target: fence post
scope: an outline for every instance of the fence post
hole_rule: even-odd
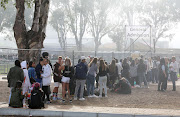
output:
[[[75,63],[74,56],[74,49],[72,55],[73,53],[73,67],[74,65],[74,61]]]

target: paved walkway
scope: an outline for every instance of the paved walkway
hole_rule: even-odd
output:
[[[96,107],[82,106],[66,105],[48,105],[48,107],[44,109],[41,109],[42,113],[47,111],[51,112],[50,111],[69,112],[79,112],[84,113],[82,112],[95,113],[110,113],[117,114],[134,115],[144,115],[165,116],[173,116],[180,117],[180,110],[164,109],[153,109],[137,108],[122,108],[106,107]],[[12,108],[8,108],[8,105],[4,103],[0,103],[0,111],[1,113],[1,109],[14,109]],[[31,110],[29,109],[25,109],[26,111]],[[22,110],[21,108],[20,110]]]

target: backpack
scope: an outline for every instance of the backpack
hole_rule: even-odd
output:
[[[29,108],[34,109],[42,109],[40,108],[44,107],[44,105],[42,101],[42,95],[40,91],[38,90],[33,90],[31,93],[31,97],[29,105]]]

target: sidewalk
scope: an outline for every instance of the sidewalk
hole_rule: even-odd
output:
[[[9,105],[5,104],[1,104],[0,107],[0,115],[15,115],[30,116],[28,115],[37,116],[49,116],[57,117],[55,116],[64,117],[180,117],[180,110],[162,109],[152,109],[134,108],[123,108],[105,107],[96,107],[80,106],[62,105],[56,105],[54,106],[50,105],[45,109],[38,110],[34,109],[35,110],[29,109],[20,109],[10,108],[6,107]]]

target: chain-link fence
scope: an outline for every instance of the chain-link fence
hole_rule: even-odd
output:
[[[48,52],[49,54],[49,58],[52,64],[56,64],[55,63],[57,60],[58,56],[62,56],[63,58],[68,57],[72,60],[72,64],[75,65],[79,62],[78,61],[81,57],[82,56],[91,57],[95,57],[102,58],[109,63],[111,62],[113,58],[115,58],[119,60],[128,57],[132,57],[133,55],[133,53],[127,51],[125,52],[117,52],[99,51],[100,52],[92,51],[63,51],[53,50],[49,50],[41,49],[43,50],[39,50],[39,55],[37,55],[37,59],[41,56],[43,52]],[[12,66],[14,66],[14,62],[17,58],[18,60],[18,49],[2,48],[0,48],[0,74],[7,74]],[[155,55],[157,56],[166,57],[176,56],[178,60],[180,56],[180,53],[173,53],[172,50],[168,52],[160,52]],[[155,56],[150,52],[136,52],[135,58],[136,57],[142,55],[148,58],[149,57]],[[28,49],[24,49],[21,51],[29,51]],[[38,50],[33,50],[36,51]]]

